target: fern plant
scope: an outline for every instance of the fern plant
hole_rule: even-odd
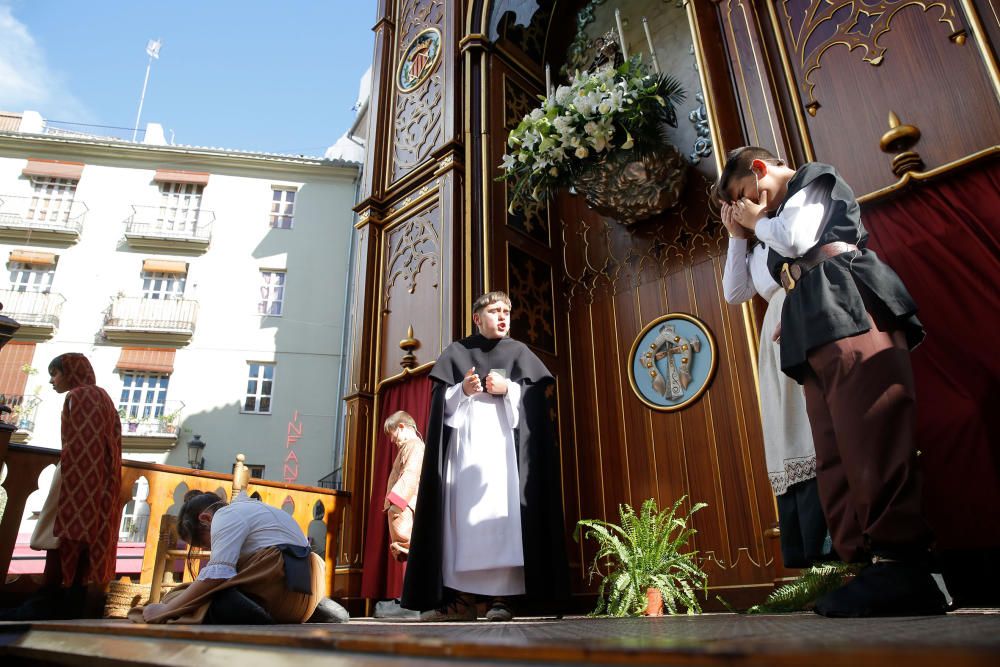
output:
[[[848,579],[857,573],[861,569],[858,565],[839,562],[818,563],[805,571],[795,580],[773,591],[764,603],[749,608],[746,614],[763,614],[797,612],[807,609],[820,597],[844,585]]]
[[[619,505],[620,525],[598,520],[579,520],[573,538],[579,542],[581,531],[584,538],[597,540],[598,550],[589,569],[589,577],[603,576],[599,587],[597,605],[592,615],[628,616],[642,614],[647,602],[646,591],[650,588],[659,589],[666,609],[674,615],[683,607],[690,614],[701,613],[695,590],[707,591],[707,576],[696,562],[697,551],[681,552],[696,531],[688,526],[689,517],[708,504],[698,502],[684,515],[677,515],[685,496],[677,500],[670,509],[659,510],[654,499],[646,499],[638,514],[627,504]],[[606,561],[608,572],[602,575],[600,567]]]

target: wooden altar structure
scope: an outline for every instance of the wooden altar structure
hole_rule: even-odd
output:
[[[683,495],[710,505],[693,519],[711,590],[738,604],[761,598],[784,573],[775,555],[776,511],[764,464],[755,376],[760,309],[729,307],[721,294],[726,235],[707,207],[707,191],[726,151],[748,143],[766,146],[795,166],[814,159],[835,164],[869,208],[910,197],[916,185],[995,165],[1000,133],[1000,83],[996,51],[1000,39],[996,0],[877,0],[825,2],[802,0],[638,0],[620,3],[632,52],[646,50],[639,17],[650,16],[661,65],[687,87],[679,128],[670,137],[692,162],[682,202],[655,219],[627,227],[596,213],[568,192],[545,204],[509,213],[509,187],[496,179],[508,131],[538,102],[546,64],[559,71],[587,8],[599,33],[608,28],[613,6],[600,0],[379,0],[375,32],[371,130],[354,241],[355,269],[349,341],[345,484],[355,497],[344,523],[342,572],[348,597],[357,596],[367,499],[373,491],[373,443],[382,418],[378,397],[388,388],[428,369],[445,344],[471,332],[471,302],[487,289],[504,289],[514,298],[513,335],[531,346],[554,372],[553,418],[559,434],[567,545],[577,596],[594,593],[584,571],[591,552],[569,538],[578,518],[616,518],[618,504],[655,497],[662,506]],[[705,396],[683,411],[655,412],[643,405],[629,385],[626,355],[643,325],[667,312],[689,313],[707,323],[718,345],[718,370]],[[918,141],[879,147],[890,127],[890,112],[922,134]],[[438,34],[439,46],[414,59],[412,44]],[[918,161],[895,160],[905,149],[919,153]]]

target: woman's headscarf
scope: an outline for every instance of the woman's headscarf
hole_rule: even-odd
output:
[[[115,404],[105,390],[97,386],[93,368],[85,356],[78,353],[69,353],[56,357],[69,388],[63,407],[61,430],[62,439],[61,470],[62,479],[54,533],[60,540],[59,547],[64,586],[72,585],[77,578],[77,569],[81,562],[81,556],[86,552],[80,583],[105,583],[114,578],[121,508],[121,424]]]

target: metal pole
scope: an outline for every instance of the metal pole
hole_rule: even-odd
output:
[[[147,86],[153,57],[150,55],[148,62],[138,109],[135,124],[133,131],[132,141],[135,143],[139,124]]]

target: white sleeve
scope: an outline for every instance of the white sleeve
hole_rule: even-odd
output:
[[[722,284],[725,298],[728,303],[733,304],[741,303],[750,299],[756,294],[748,267],[747,247],[748,243],[746,239],[730,238],[729,241],[726,262],[724,268]]]
[[[830,194],[834,184],[827,179],[820,179],[812,182],[797,192],[786,202],[779,215],[761,220],[756,225],[755,234],[761,241],[784,257],[792,258],[801,257],[817,244],[827,216],[826,203],[830,201]]]
[[[512,429],[517,427],[519,423],[519,410],[522,388],[518,383],[510,381],[507,386],[507,392],[504,396],[504,402],[505,410],[509,425]]]
[[[236,565],[239,559],[241,550],[249,531],[249,526],[228,508],[222,508],[214,516],[211,527],[211,558],[208,564],[199,571],[198,580],[211,579],[229,579],[236,575]]]
[[[465,422],[471,400],[471,397],[466,396],[462,388],[463,381],[460,381],[446,390],[445,399],[445,424],[450,427],[456,429],[460,428]]]

